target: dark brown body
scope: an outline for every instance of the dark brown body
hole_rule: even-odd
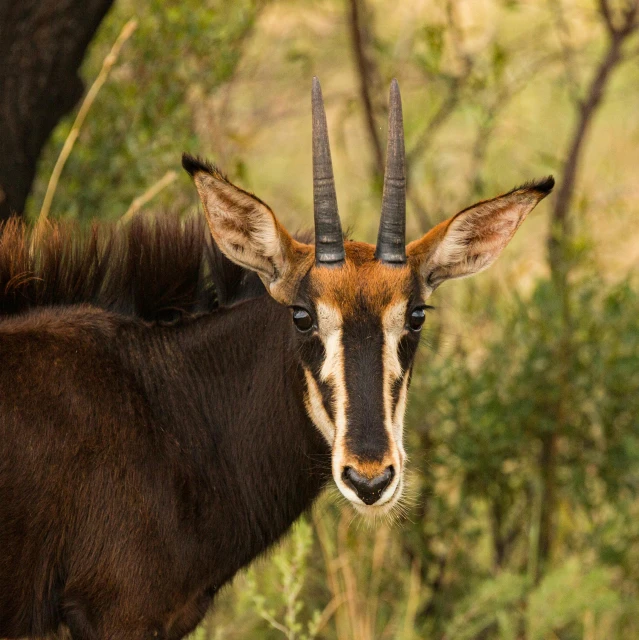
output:
[[[239,570],[278,539],[315,498],[329,478],[362,515],[389,514],[402,498],[405,455],[402,441],[408,384],[429,297],[443,281],[474,275],[492,264],[532,209],[551,191],[554,181],[550,176],[467,208],[405,247],[405,180],[400,94],[395,80],[391,85],[389,147],[378,246],[343,240],[337,207],[319,82],[313,82],[315,244],[302,243],[289,235],[266,204],[228,181],[214,166],[185,154],[182,164],[194,179],[217,250],[200,224],[165,221],[84,235],[62,224],[31,234],[12,222],[0,235],[0,637],[41,636],[68,625],[75,640],[160,637],[179,639],[197,624],[217,590]]]
[[[181,637],[200,621],[217,590],[247,563],[279,538],[318,494],[330,474],[326,444],[305,413],[293,345],[289,311],[263,295],[167,327],[86,305],[31,310],[0,321],[0,637],[41,636],[67,624],[74,638],[106,638]]]

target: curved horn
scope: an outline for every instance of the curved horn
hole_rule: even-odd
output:
[[[312,135],[313,157],[313,181],[316,265],[342,265],[345,258],[342,229],[339,217],[331,159],[326,118],[320,84],[318,79],[314,76],[312,86]]]
[[[405,157],[403,123],[401,99],[397,80],[393,79],[391,83],[389,105],[389,121],[386,165],[384,178],[383,195],[380,224],[375,255],[377,259],[384,263],[399,264],[406,264],[405,239],[406,215],[406,190]]]

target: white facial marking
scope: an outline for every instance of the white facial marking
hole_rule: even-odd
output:
[[[320,390],[310,370],[304,367],[304,371],[307,388],[307,394],[305,400],[305,405],[308,413],[315,425],[330,445],[333,445],[334,439],[335,427],[328,414],[324,406],[322,395]]]
[[[325,358],[319,373],[320,381],[329,383],[332,387],[334,422],[330,417],[325,407],[320,389],[310,370],[304,369],[307,387],[306,406],[308,413],[315,425],[332,447],[332,468],[334,480],[342,494],[364,515],[385,513],[400,495],[403,487],[402,473],[405,456],[403,445],[403,425],[408,383],[408,375],[403,380],[397,404],[393,408],[392,393],[393,383],[405,373],[402,369],[398,354],[399,342],[406,330],[405,325],[406,301],[401,301],[386,309],[382,321],[384,335],[383,366],[384,425],[387,432],[390,445],[389,463],[394,466],[396,473],[393,481],[374,505],[366,505],[342,479],[342,473],[347,456],[345,445],[347,422],[346,414],[348,405],[344,369],[344,351],[342,339],[342,328],[343,320],[340,309],[322,302],[317,303],[318,333],[325,350]]]
[[[335,422],[331,420],[324,404],[320,389],[310,370],[304,368],[307,387],[306,408],[315,425],[325,437],[329,445],[333,446],[339,434],[342,438],[345,430],[347,404],[344,378],[342,338],[342,316],[337,308],[318,301],[317,308],[317,320],[319,337],[323,344],[326,355],[320,371],[320,378],[322,382],[327,382],[332,386],[334,403],[333,410]]]
[[[380,506],[392,499],[400,484],[405,456],[403,445],[403,424],[406,392],[407,388],[407,375],[403,382],[397,406],[393,409],[393,402],[392,391],[394,383],[404,374],[399,357],[399,343],[406,330],[405,319],[407,300],[402,300],[388,307],[383,314],[382,321],[384,336],[383,359],[383,390],[384,424],[390,444],[392,462],[396,472],[394,480],[384,492],[376,505]]]
[[[317,306],[319,336],[323,343],[326,355],[320,371],[321,380],[329,383],[333,386],[334,412],[335,416],[333,446],[340,451],[342,447],[346,429],[346,421],[347,399],[344,371],[344,357],[342,341],[342,328],[343,320],[340,311],[336,308],[320,301]],[[332,466],[335,472],[335,459]]]
[[[407,374],[402,383],[397,403],[393,417],[393,427],[396,440],[399,444],[398,447],[401,459],[403,464],[405,457],[405,453],[403,447],[403,430],[407,396],[409,376]]]

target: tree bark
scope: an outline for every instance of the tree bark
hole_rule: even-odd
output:
[[[114,0],[0,0],[0,125],[0,221],[15,213],[21,215],[35,175],[38,158],[43,147],[57,123],[75,106],[83,94],[84,86],[78,71],[89,43]]]

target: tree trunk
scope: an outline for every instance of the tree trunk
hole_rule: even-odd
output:
[[[99,25],[114,0],[0,0],[0,110],[0,221],[15,213],[21,215],[35,175],[37,163],[42,148],[59,120],[74,107],[84,92],[83,82],[77,74],[87,47]]]

